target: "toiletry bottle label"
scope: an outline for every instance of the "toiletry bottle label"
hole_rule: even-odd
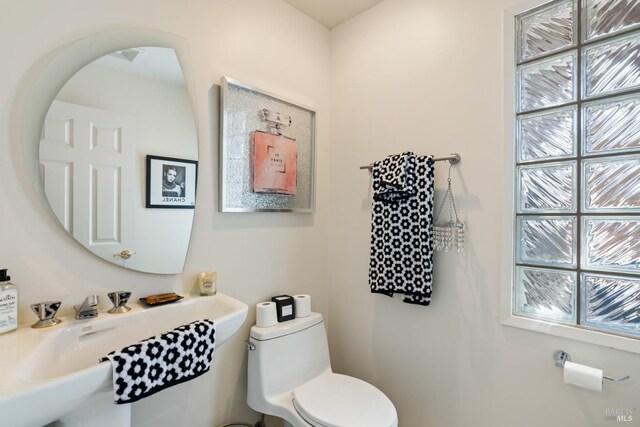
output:
[[[3,333],[8,332],[17,328],[18,316],[17,303],[18,305],[18,292],[14,289],[8,289],[0,292],[0,334]]]

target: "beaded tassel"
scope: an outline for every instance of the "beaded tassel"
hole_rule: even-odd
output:
[[[465,246],[465,240],[466,228],[465,223],[459,220],[452,190],[452,185],[450,175],[451,167],[449,170],[448,187],[444,198],[436,214],[433,227],[434,246],[436,250],[448,252],[455,250],[459,253],[463,253]],[[443,223],[437,223],[438,219],[447,200],[449,201],[450,213],[450,221]]]

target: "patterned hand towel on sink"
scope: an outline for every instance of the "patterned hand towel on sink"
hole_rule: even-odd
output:
[[[122,404],[131,403],[170,387],[200,376],[209,370],[215,346],[215,326],[213,321],[206,319],[181,326],[171,331],[151,337],[140,342],[110,353],[105,357],[101,358],[99,362],[111,361],[113,369],[114,400],[116,404]]]

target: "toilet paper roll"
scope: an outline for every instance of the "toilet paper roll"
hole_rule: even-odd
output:
[[[261,302],[256,305],[256,326],[265,328],[273,326],[277,324],[277,317],[276,304],[273,302]]]
[[[578,386],[599,392],[602,392],[603,371],[595,368],[567,361],[564,363],[564,383]]]
[[[295,314],[296,318],[308,317],[311,313],[311,299],[309,295],[301,294],[299,295],[294,295],[294,300]]]

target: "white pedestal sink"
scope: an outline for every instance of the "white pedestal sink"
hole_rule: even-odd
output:
[[[207,319],[213,320],[216,325],[216,348],[220,346],[240,328],[246,318],[248,309],[247,305],[226,295],[219,293],[214,296],[186,298],[178,302],[156,307],[146,308],[136,302],[128,304],[133,309],[125,314],[110,314],[103,312],[95,319],[79,321],[72,318],[60,317],[64,321],[60,325],[44,329],[32,329],[28,325],[20,327],[18,331],[0,337],[0,426],[39,426],[62,419],[62,425],[82,424],[87,407],[91,408],[90,415],[97,423],[102,414],[108,417],[129,417],[130,405],[105,405],[105,399],[109,399],[112,392],[112,370],[110,362],[98,363],[99,358],[112,351],[196,320]],[[103,425],[92,422],[92,426]]]

